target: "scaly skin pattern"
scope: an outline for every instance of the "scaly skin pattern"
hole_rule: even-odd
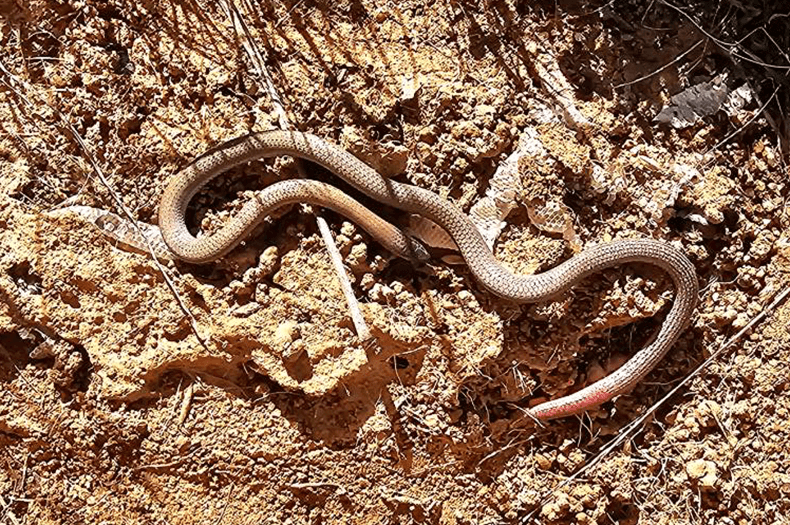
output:
[[[321,165],[370,197],[382,203],[432,220],[449,233],[474,276],[491,292],[505,299],[520,302],[535,302],[549,299],[568,290],[583,279],[606,268],[634,262],[653,264],[667,272],[674,283],[676,294],[674,302],[658,334],[650,344],[640,350],[615,372],[573,394],[537,405],[527,411],[532,417],[543,420],[567,416],[587,410],[630,390],[662,359],[688,324],[695,308],[698,295],[698,282],[694,267],[685,255],[668,243],[650,239],[621,240],[589,248],[550,270],[536,275],[516,275],[498,262],[478,231],[463,212],[452,203],[427,190],[387,179],[345,150],[310,134],[286,131],[270,131],[239,138],[223,145],[198,159],[171,180],[164,191],[159,211],[159,224],[165,241],[176,257],[188,262],[203,263],[217,259],[230,251],[272,210],[290,203],[305,202],[328,207],[356,221],[388,249],[403,257],[421,259],[426,255],[423,247],[334,187],[321,183],[299,179],[279,182],[267,188],[250,202],[217,233],[197,239],[186,229],[185,216],[189,202],[202,186],[215,177],[235,166],[256,159],[285,155],[306,159]]]

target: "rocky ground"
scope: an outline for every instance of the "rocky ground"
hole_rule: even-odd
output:
[[[790,302],[774,300],[790,287],[790,183],[777,136],[779,115],[755,79],[705,36],[686,13],[662,3],[581,5],[570,2],[363,1],[236,3],[243,25],[230,21],[226,2],[3,1],[0,65],[0,524],[101,523],[357,523],[505,524],[526,523],[789,523]],[[564,418],[539,427],[523,414],[531,404],[570,393],[616,366],[650,339],[673,297],[672,283],[658,270],[638,264],[607,270],[551,304],[520,305],[497,299],[478,284],[464,266],[435,261],[421,268],[394,258],[360,229],[331,212],[320,212],[330,222],[377,346],[359,342],[310,208],[298,206],[269,220],[249,241],[219,262],[201,266],[167,262],[160,269],[149,256],[124,249],[78,217],[49,213],[62,206],[85,205],[121,213],[117,197],[137,220],[155,223],[162,186],[192,159],[232,137],[281,126],[270,88],[280,94],[289,125],[338,143],[384,174],[438,192],[468,211],[485,196],[497,170],[518,149],[514,206],[494,250],[501,261],[518,273],[544,271],[587,246],[622,238],[649,237],[668,241],[688,254],[700,275],[700,304],[692,324],[659,366],[633,391],[578,418]],[[245,165],[213,183],[195,199],[190,221],[210,231],[238,209],[250,191],[297,172],[293,160],[282,159]],[[754,90],[750,100],[690,116],[674,96],[704,82]],[[559,213],[563,227],[552,231],[540,222],[541,209]],[[336,183],[330,174],[308,165],[307,174]]]

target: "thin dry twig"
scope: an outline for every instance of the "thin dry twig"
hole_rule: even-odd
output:
[[[260,76],[263,81],[264,87],[272,102],[274,111],[277,116],[280,127],[284,130],[292,129],[284,104],[279,94],[274,85],[273,79],[265,65],[264,59],[255,42],[244,19],[232,0],[225,0],[219,4],[233,25],[235,30],[244,37],[239,39],[241,45],[251,62],[256,73]]]
[[[290,488],[296,490],[301,490],[313,488],[333,488],[338,489],[342,487],[336,483],[326,482],[316,482],[312,483],[299,483],[286,485]]]
[[[222,523],[225,515],[230,504],[230,499],[233,492],[235,488],[235,482],[231,482],[225,499],[225,503],[216,521],[215,520],[215,525]]]
[[[17,493],[24,494],[25,490],[25,486],[27,478],[28,463],[29,457],[29,452],[25,457],[23,465],[22,473],[20,482],[17,488]]]
[[[580,477],[597,464],[613,450],[623,443],[637,428],[641,428],[642,423],[667,401],[685,386],[720,355],[738,341],[758,323],[764,319],[768,314],[776,309],[790,294],[790,287],[776,295],[773,301],[736,334],[718,348],[702,363],[659,400],[655,403],[638,418],[634,420],[621,430],[618,436],[580,469],[556,486],[546,491],[533,511],[523,518],[520,523],[526,523],[546,504],[556,491]]]
[[[133,471],[152,470],[156,470],[167,469],[181,464],[188,458],[184,457],[179,457],[178,459],[165,463],[152,464],[148,464],[136,466],[132,468]]]
[[[340,282],[345,297],[349,305],[353,304],[357,304],[350,281],[344,267],[341,255],[337,248],[328,225],[322,217],[317,217],[318,226],[335,270]],[[371,334],[358,308],[350,308],[350,313],[358,336],[363,342],[372,339]]]
[[[493,451],[478,461],[477,466],[481,466],[485,462],[507,451],[520,446],[527,442],[527,439],[518,441],[514,439],[506,446]]]
[[[3,515],[3,523],[7,520],[16,525],[20,523],[16,518],[11,509],[11,505],[16,501],[21,501],[17,499],[12,497],[6,503],[5,498],[1,497],[0,496],[0,502],[2,505],[2,509],[0,509],[5,511]]]
[[[613,89],[617,89],[635,84],[652,77],[676,63],[680,61],[684,57],[695,49],[705,41],[700,39],[698,42],[663,66],[643,76],[628,82],[627,82],[613,86]]]

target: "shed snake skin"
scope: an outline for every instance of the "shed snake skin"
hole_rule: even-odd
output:
[[[667,243],[650,239],[623,240],[600,245],[587,249],[550,270],[534,275],[516,275],[498,262],[478,231],[460,209],[450,202],[425,189],[387,179],[347,151],[311,134],[286,131],[269,131],[246,136],[227,143],[199,158],[170,180],[163,194],[159,211],[159,224],[165,242],[177,258],[192,263],[205,263],[221,257],[237,245],[274,209],[292,203],[310,203],[328,207],[356,221],[388,249],[403,257],[421,259],[428,256],[423,247],[334,187],[315,181],[297,179],[278,182],[264,189],[217,232],[209,236],[195,238],[187,229],[185,218],[189,202],[204,184],[234,166],[256,159],[284,155],[296,157],[317,163],[376,201],[404,211],[424,216],[444,228],[452,238],[473,275],[489,291],[502,298],[522,303],[544,301],[565,292],[583,279],[606,268],[632,262],[648,263],[662,269],[671,277],[676,291],[675,300],[655,338],[613,373],[573,394],[536,405],[528,410],[529,415],[540,420],[562,417],[582,412],[630,390],[661,360],[689,323],[697,302],[698,283],[694,267],[684,254]]]

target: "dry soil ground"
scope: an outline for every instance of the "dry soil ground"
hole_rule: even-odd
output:
[[[249,34],[230,23],[225,2],[3,0],[0,55],[0,357],[0,523],[281,524],[790,523],[790,332],[790,302],[767,308],[790,284],[790,183],[771,127],[755,102],[736,112],[720,111],[680,130],[653,120],[672,95],[730,69],[730,64],[680,12],[652,2],[625,8],[567,3],[367,0],[236,3]],[[118,248],[99,231],[74,217],[45,214],[60,205],[78,204],[119,211],[114,192],[139,220],[155,223],[159,196],[166,181],[199,154],[232,137],[278,127],[275,109],[248,43],[254,43],[293,126],[341,144],[381,172],[441,193],[467,210],[485,194],[494,172],[527,133],[539,149],[519,162],[517,204],[495,246],[498,257],[518,272],[542,271],[591,244],[646,235],[683,248],[696,267],[702,288],[698,312],[686,333],[639,388],[582,416],[537,426],[522,414],[532,402],[570,393],[641,347],[662,321],[673,290],[665,276],[649,267],[628,266],[604,272],[553,304],[517,305],[490,296],[463,267],[436,262],[422,269],[394,258],[342,217],[327,213],[379,348],[368,348],[358,341],[309,208],[288,210],[221,262],[204,266],[167,263],[165,269],[195,322],[193,326],[150,257]],[[205,230],[216,226],[244,201],[243,192],[297,172],[286,159],[241,167],[200,194],[190,219]],[[766,317],[689,380],[621,442],[607,450],[621,432],[763,311]],[[527,208],[563,204],[579,246],[534,226]],[[720,143],[755,115],[746,131]],[[331,182],[333,177],[309,165],[308,171]]]

